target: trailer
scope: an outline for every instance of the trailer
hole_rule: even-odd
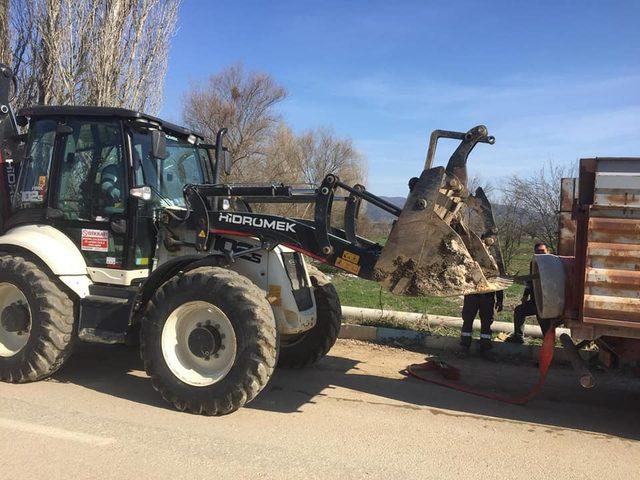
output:
[[[597,344],[601,362],[608,367],[615,367],[624,362],[634,362],[640,360],[640,158],[589,158],[580,160],[578,178],[562,178],[559,220],[559,242],[558,255],[536,255],[533,264],[533,281],[539,316],[543,318],[556,319],[570,329],[572,339],[563,339],[563,345],[570,350],[591,343]]]

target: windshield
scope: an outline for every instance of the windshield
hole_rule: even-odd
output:
[[[165,160],[158,161],[151,156],[151,134],[133,131],[131,136],[132,140],[132,153],[136,167],[136,182],[138,186],[147,185],[153,188],[161,197],[162,206],[169,206],[186,207],[183,195],[183,188],[186,184],[195,183],[205,183],[206,176],[203,170],[209,162],[206,150],[189,143],[167,135],[166,147],[168,156]],[[161,179],[158,175],[158,168],[161,172]]]
[[[55,135],[57,124],[56,120],[45,119],[34,122],[30,129],[27,144],[27,155],[20,174],[19,184],[14,201],[15,208],[27,208],[40,206],[44,203],[48,186],[49,173],[51,161],[53,155]]]

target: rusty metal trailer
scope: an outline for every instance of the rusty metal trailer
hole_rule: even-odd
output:
[[[539,276],[534,281],[541,316],[548,318],[559,318],[571,331],[572,338],[578,341],[593,341],[598,345],[601,359],[607,366],[615,366],[621,358],[627,361],[640,360],[640,158],[589,158],[580,161],[578,178],[562,179],[558,255],[535,256],[534,273]]]

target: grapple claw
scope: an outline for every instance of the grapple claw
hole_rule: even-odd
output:
[[[460,134],[462,142],[446,169],[442,167],[429,168],[423,171],[419,179],[413,182],[411,191],[404,207],[390,234],[374,268],[374,278],[393,293],[418,296],[449,296],[502,290],[510,284],[509,280],[500,277],[504,272],[491,206],[481,189],[476,197],[470,196],[466,186],[466,157],[475,144],[486,138],[492,138],[485,143],[493,143],[493,137],[486,137],[486,127],[477,127],[464,134]],[[470,229],[465,218],[469,208],[474,208],[480,215],[483,231],[480,236]]]

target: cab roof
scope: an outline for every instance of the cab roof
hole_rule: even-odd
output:
[[[159,125],[165,132],[177,134],[181,136],[195,135],[201,142],[205,138],[200,134],[181,126],[166,121],[154,116],[137,111],[122,108],[112,107],[84,106],[68,106],[35,106],[24,108],[18,111],[18,117],[34,118],[41,117],[64,116],[112,117],[135,120],[144,120]]]

